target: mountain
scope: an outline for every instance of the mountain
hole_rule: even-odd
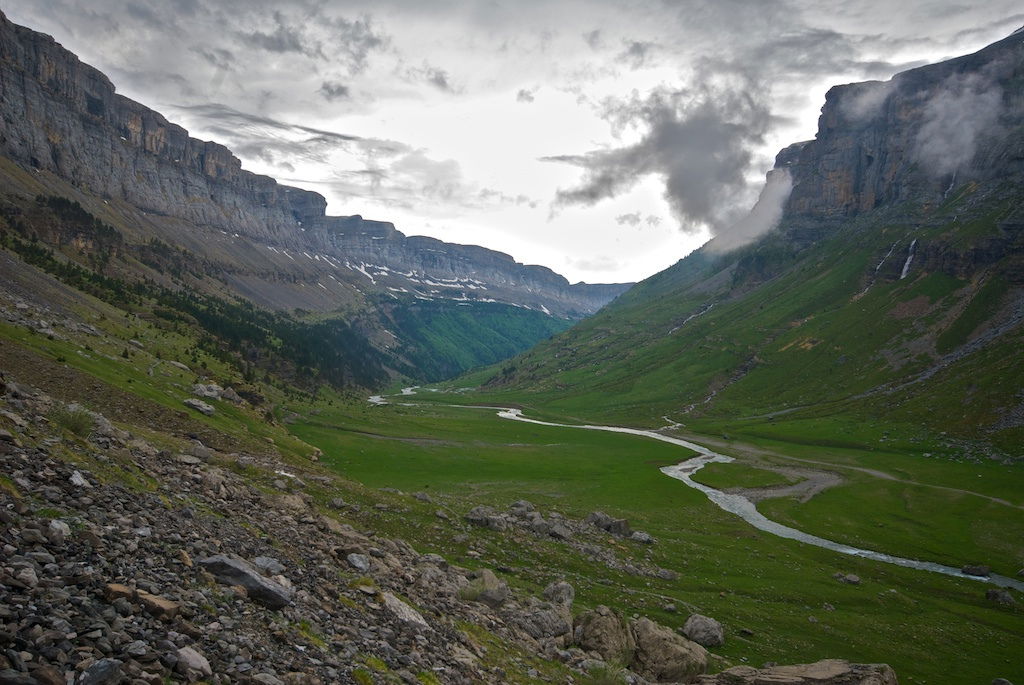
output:
[[[71,228],[60,216],[37,216],[35,198],[66,198],[117,233],[118,245],[102,245],[116,261],[103,267],[124,281],[151,280],[171,289],[184,289],[228,299],[240,297],[264,309],[341,317],[376,355],[365,363],[380,368],[375,377],[401,375],[415,379],[435,379],[509,356],[598,309],[627,288],[629,284],[572,284],[546,267],[518,264],[511,256],[479,247],[447,243],[430,238],[405,236],[391,224],[355,216],[328,217],[324,196],[242,170],[240,161],[224,146],[196,139],[158,113],[118,94],[107,76],[80,61],[50,37],[11,23],[0,13],[0,175],[6,216],[20,216],[20,226],[73,259],[98,258],[91,219]],[[186,264],[185,272],[170,273],[170,261]]]
[[[1024,117],[1024,34],[1019,32],[976,53],[898,74],[890,81],[834,86],[827,95],[815,139],[788,147],[779,154],[772,174],[787,174],[793,184],[777,228],[752,243],[731,249],[738,237],[725,233],[668,269],[644,281],[594,317],[475,380],[545,410],[661,425],[667,420],[710,430],[747,430],[793,438],[822,435],[860,445],[899,439],[915,450],[958,458],[1021,458],[1024,441],[1024,400],[1018,383],[1024,372]]]

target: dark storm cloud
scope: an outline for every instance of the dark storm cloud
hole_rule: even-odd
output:
[[[641,216],[639,212],[629,213],[620,215],[615,218],[616,223],[621,226],[626,225],[633,227],[638,226],[641,222]]]
[[[516,96],[516,101],[522,103],[531,103],[535,101],[535,97],[534,93],[529,90],[525,89],[520,89]]]
[[[328,15],[320,6],[286,15],[283,11],[274,11],[271,16],[272,25],[248,31],[238,31],[236,35],[245,43],[273,53],[297,53],[309,58],[334,64],[343,63],[351,74],[360,73],[365,69],[372,51],[388,49],[390,38],[374,29],[371,18],[365,16],[354,19]]]
[[[338,100],[350,98],[350,91],[347,85],[331,81],[324,81],[318,91],[327,101],[332,102]]]
[[[640,130],[640,140],[633,144],[575,155],[547,157],[543,161],[569,163],[584,169],[582,181],[575,187],[556,191],[555,207],[570,205],[592,205],[631,189],[642,177],[653,174],[665,179],[665,197],[685,232],[697,232],[703,227],[721,228],[736,218],[733,210],[737,199],[749,194],[746,175],[754,158],[753,149],[762,143],[772,117],[761,87],[749,81],[739,87],[717,87],[708,82],[692,90],[658,90],[645,97],[635,95],[629,100],[608,103],[606,116],[617,128],[630,127]]]
[[[624,49],[618,54],[618,59],[629,65],[631,69],[635,70],[644,67],[648,62],[657,46],[654,42],[634,40],[629,41],[623,40]]]
[[[273,19],[275,26],[269,31],[254,31],[247,33],[239,32],[238,36],[245,41],[270,52],[294,52],[304,54],[308,56],[322,56],[319,43],[306,36],[298,25],[290,25],[285,19],[281,12],[273,12]]]

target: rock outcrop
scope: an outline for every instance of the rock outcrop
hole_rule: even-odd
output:
[[[253,262],[251,254],[243,264],[230,264],[228,282],[242,294],[266,306],[328,309],[352,295],[351,289],[329,293],[314,286],[323,279],[324,288],[335,289],[335,278],[352,283],[362,292],[409,293],[421,298],[510,303],[570,319],[592,314],[631,284],[572,284],[546,267],[522,265],[506,254],[480,247],[447,243],[427,237],[407,237],[388,222],[364,220],[362,216],[327,216],[325,197],[243,170],[239,159],[221,144],[191,138],[186,130],[154,111],[117,93],[113,84],[103,73],[84,63],[48,36],[14,24],[0,12],[0,152],[26,168],[49,172],[96,198],[123,200],[142,211],[154,228],[166,223],[163,239],[174,244],[178,219],[198,227],[200,234],[218,240],[225,236],[250,243],[264,263]],[[314,284],[311,293],[274,293],[268,283],[283,279]]]
[[[889,666],[882,664],[854,664],[839,660],[824,660],[812,664],[768,667],[760,669],[747,666],[736,666],[714,675],[701,676],[695,682],[705,685],[760,685],[764,683],[785,683],[791,685],[897,685],[896,675]]]
[[[1024,137],[1015,134],[1007,140],[1005,133],[1020,128],[1024,112],[1019,105],[1020,72],[1024,66],[1024,35],[1020,31],[973,54],[902,72],[886,83],[877,81],[835,86],[826,95],[815,140],[786,147],[777,157],[776,168],[789,168],[794,187],[785,208],[787,219],[826,220],[848,217],[882,206],[910,200],[938,205],[953,188],[969,182],[979,182],[1024,173]]]

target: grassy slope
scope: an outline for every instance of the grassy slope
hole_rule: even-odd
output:
[[[852,442],[873,444],[887,432],[918,443],[920,451],[963,457],[964,449],[933,438],[942,430],[960,438],[980,439],[1009,454],[1021,456],[1021,427],[997,424],[1006,410],[1020,404],[1016,382],[1024,371],[1019,353],[1022,336],[1019,327],[980,352],[971,354],[924,382],[890,394],[878,388],[927,370],[946,354],[983,333],[992,317],[1004,316],[1021,289],[1009,287],[999,265],[980,270],[971,282],[938,273],[914,271],[904,281],[890,275],[871,280],[877,264],[896,243],[887,268],[898,274],[910,239],[950,242],[963,239],[964,221],[951,218],[958,204],[932,213],[933,226],[910,227],[881,212],[856,221],[800,254],[789,254],[773,240],[715,264],[699,254],[642,283],[600,313],[514,360],[458,380],[454,384],[480,386],[479,396],[493,395],[567,417],[580,416],[652,426],[664,424],[663,415],[699,430],[716,430],[739,419],[783,411],[774,421],[783,425],[795,416],[855,416],[863,424]],[[749,272],[763,261],[761,251],[780,264],[778,275],[758,285]],[[1002,211],[992,211],[970,226],[977,240],[994,233]],[[686,318],[711,304],[715,307],[685,323]]]

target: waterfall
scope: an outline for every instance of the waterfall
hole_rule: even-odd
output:
[[[908,274],[914,256],[917,239],[913,239],[909,247],[907,257],[900,276],[900,280],[904,279]]]

